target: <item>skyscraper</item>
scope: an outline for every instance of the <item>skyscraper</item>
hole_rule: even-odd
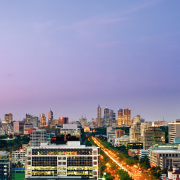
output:
[[[41,113],[40,116],[40,127],[44,127],[46,124],[46,118],[44,113]]]
[[[31,124],[30,119],[32,117],[31,114],[27,113],[26,114],[26,122],[27,124]]]
[[[110,111],[107,107],[106,105],[106,108],[104,110],[104,124],[105,126],[109,126],[110,124]]]
[[[101,108],[99,103],[97,110],[97,118],[100,118],[101,120]]]
[[[123,124],[124,124],[124,120],[123,109],[118,109],[118,124],[117,122],[118,126],[119,126]]]
[[[12,123],[12,120],[13,116],[10,112],[9,114],[5,114],[5,121],[9,122],[7,123]]]
[[[123,124],[129,126],[133,125],[132,124],[131,117],[131,109],[124,109],[124,111],[123,113],[123,109],[119,109],[118,112],[118,124],[117,122],[118,126],[119,126]]]
[[[53,112],[51,110],[51,108],[48,114],[48,125],[52,122],[53,118]]]
[[[131,118],[131,109],[124,109],[124,124],[130,126],[131,126],[132,123]]]

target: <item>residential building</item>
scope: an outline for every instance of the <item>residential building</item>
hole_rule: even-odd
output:
[[[47,132],[44,130],[37,129],[32,131],[31,130],[30,137],[30,145],[33,146],[40,146],[41,143],[46,143],[47,141]]]
[[[10,159],[9,161],[10,157],[10,152],[2,151],[0,151],[0,179],[3,180],[12,180],[12,165]]]
[[[14,164],[19,162],[24,165],[25,165],[25,148],[21,149],[15,151],[12,151],[12,163]]]
[[[169,139],[169,143],[173,143],[174,142],[174,138],[180,138],[180,119],[175,119],[174,122],[170,123],[168,123],[168,131]]]
[[[26,161],[25,168],[25,179],[30,180],[42,177],[44,180],[50,179],[63,180],[76,180],[87,179],[87,180],[100,178],[100,148],[95,146],[87,147],[84,145],[80,145],[80,142],[67,141],[67,144],[56,145],[52,144],[47,146],[47,144],[43,144],[39,147],[27,147]]]
[[[116,129],[115,132],[115,138],[119,138],[123,136],[125,133],[125,131],[120,129]]]
[[[5,121],[9,122],[7,123],[12,123],[13,119],[13,114],[9,113],[10,114],[5,114]]]
[[[143,144],[143,149],[149,149],[149,147],[153,146],[155,144],[161,144],[165,143],[165,132],[163,132],[161,131],[163,130],[158,127],[150,127],[144,131],[144,135],[145,136],[141,137],[141,141]]]

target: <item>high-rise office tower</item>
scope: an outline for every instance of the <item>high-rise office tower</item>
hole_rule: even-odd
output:
[[[39,118],[35,116],[31,116],[30,119],[31,120],[28,122],[31,122],[27,124],[32,124],[34,128],[35,127],[39,127],[38,124]]]
[[[97,118],[100,118],[101,120],[101,108],[99,103],[97,110]]]
[[[24,122],[23,121],[19,122],[21,121],[15,121],[13,122],[14,134],[19,135],[23,135],[24,133]]]
[[[10,112],[9,114],[5,114],[5,121],[9,122],[7,123],[12,123],[12,120],[13,116]]]
[[[123,109],[118,109],[118,124],[117,122],[118,126],[119,126],[123,124],[124,124],[124,120]]]
[[[130,126],[132,125],[131,116],[131,109],[124,109],[124,124]]]
[[[27,124],[31,124],[30,119],[32,117],[31,114],[27,113],[26,114],[26,122]]]
[[[52,122],[53,118],[53,112],[51,110],[51,108],[48,114],[48,125]]]
[[[104,110],[104,124],[105,126],[109,126],[110,124],[110,111],[107,107],[106,105],[106,108]]]
[[[40,116],[40,127],[44,127],[46,124],[46,118],[44,113],[41,113]]]

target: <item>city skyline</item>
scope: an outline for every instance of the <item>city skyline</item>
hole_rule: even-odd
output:
[[[117,117],[117,110],[128,108],[132,110],[132,118],[138,114],[147,121],[164,120],[169,122],[180,118],[180,64],[179,60],[180,54],[180,29],[179,18],[180,14],[179,9],[180,5],[179,1],[156,0],[151,1],[145,0],[123,2],[116,0],[112,2],[105,0],[97,1],[93,0],[89,2],[80,0],[74,1],[56,1],[52,2],[47,0],[25,1],[19,0],[19,3],[12,1],[0,1],[1,22],[0,45],[0,80],[1,84],[0,109],[0,118],[4,120],[4,114],[12,113],[15,120],[22,120],[27,112],[37,117],[41,113],[45,113],[47,119],[50,107],[54,114],[54,118],[63,117],[69,117],[70,122],[78,120],[82,115],[87,117],[88,121],[97,116],[97,111],[98,103],[100,103],[102,110],[107,106],[115,112]]]

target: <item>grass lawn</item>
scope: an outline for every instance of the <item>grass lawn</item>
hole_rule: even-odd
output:
[[[24,180],[25,178],[25,174],[23,173],[17,173],[12,175],[15,176],[15,180]]]

